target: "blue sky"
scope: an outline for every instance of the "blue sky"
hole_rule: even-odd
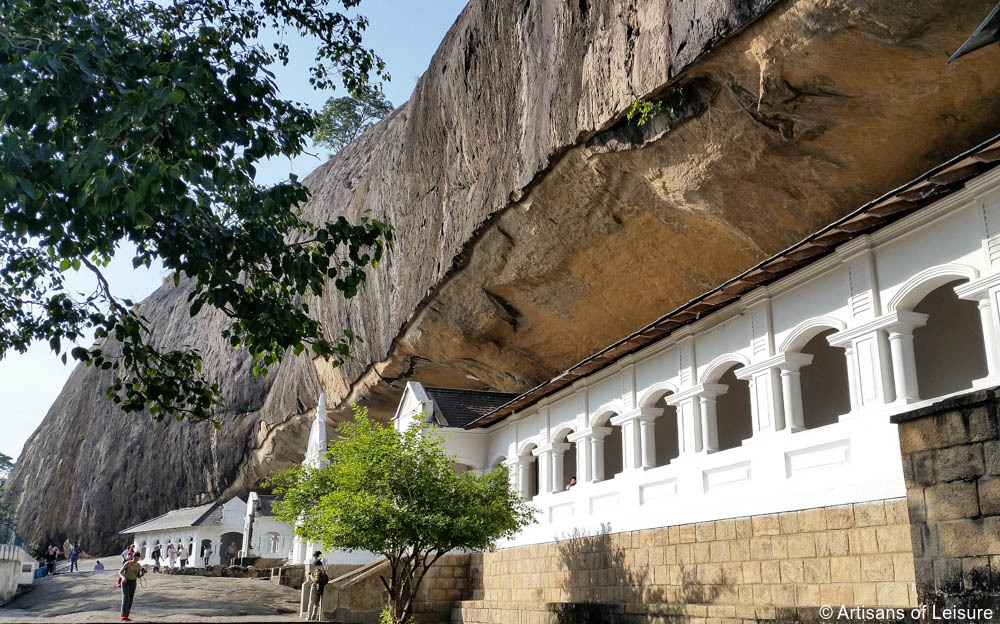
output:
[[[370,19],[364,45],[374,49],[386,62],[391,81],[384,86],[386,97],[397,106],[408,100],[419,76],[425,71],[436,48],[465,5],[467,0],[363,0],[359,11]],[[26,440],[41,422],[72,370],[73,363],[64,366],[45,344],[35,344],[26,354],[11,354],[0,362],[0,420],[3,424],[0,440],[0,452],[17,458]],[[288,98],[319,109],[327,97],[344,95],[344,90],[320,92],[311,89],[308,80],[308,68],[312,61],[314,48],[309,41],[300,37],[285,35],[293,57],[287,66],[274,68],[281,91]],[[157,288],[163,279],[162,269],[132,270],[127,253],[113,263],[106,274],[118,296],[140,300]],[[303,177],[327,158],[328,150],[319,149],[290,161],[273,161],[259,166],[258,181],[268,183],[286,178],[290,172]],[[71,287],[83,291],[92,291],[92,284],[82,276],[71,278]]]

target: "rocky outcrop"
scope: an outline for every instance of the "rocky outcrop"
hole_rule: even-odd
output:
[[[225,349],[217,335],[220,319],[207,315],[188,320],[182,291],[164,287],[144,303],[164,343],[196,342],[213,355],[208,363],[231,399],[220,430],[122,416],[102,399],[106,379],[90,369],[77,370],[21,457],[12,480],[21,525],[31,537],[77,535],[103,546],[129,522],[220,494],[243,491],[274,468],[300,459],[307,430],[306,414],[322,386],[335,403],[364,402],[383,415],[391,413],[405,380],[510,391],[524,390],[901,182],[1000,129],[996,50],[985,50],[948,66],[944,62],[990,8],[977,1],[917,0],[907,3],[783,0],[779,2],[588,0],[566,2],[473,0],[450,30],[409,102],[311,175],[309,215],[381,214],[397,227],[398,245],[358,298],[346,303],[329,293],[313,305],[331,331],[347,326],[366,339],[343,368],[291,358],[265,379],[252,378],[241,355]],[[640,130],[623,119],[637,96],[665,101],[664,112]]]

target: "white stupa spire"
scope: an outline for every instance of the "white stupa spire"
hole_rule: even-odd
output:
[[[305,459],[306,464],[313,467],[320,467],[324,460],[327,448],[326,421],[326,404],[325,393],[321,393],[315,412]]]

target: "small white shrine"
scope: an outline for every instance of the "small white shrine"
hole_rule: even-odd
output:
[[[301,564],[310,563],[313,552],[320,551],[328,564],[365,564],[374,560],[377,556],[367,551],[349,551],[330,549],[318,543],[304,540],[296,534],[292,541],[292,548],[289,557],[291,564]],[[311,429],[307,448],[303,464],[313,468],[321,468],[328,464],[326,457],[328,442],[326,420],[326,401],[325,394],[321,394],[315,411],[313,424]]]
[[[219,501],[198,506],[174,510],[121,531],[121,535],[132,535],[132,541],[142,556],[142,563],[153,565],[151,554],[158,544],[161,548],[161,565],[167,566],[166,551],[168,544],[183,545],[188,555],[188,567],[204,567],[203,553],[206,547],[211,547],[212,553],[209,558],[209,565],[228,565],[244,546],[244,532],[248,510],[247,504],[237,496],[225,501]],[[285,524],[283,531],[276,531],[279,535],[283,534],[285,540],[290,543],[292,528]],[[175,560],[175,568],[180,566],[179,560]]]

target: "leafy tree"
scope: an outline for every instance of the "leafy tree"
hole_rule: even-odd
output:
[[[231,320],[225,335],[232,347],[245,347],[255,360],[254,372],[263,374],[289,350],[307,351],[340,364],[348,354],[354,335],[329,333],[309,316],[308,299],[330,283],[347,298],[355,295],[392,240],[392,228],[370,215],[353,224],[342,217],[313,224],[298,210],[310,192],[294,178],[267,188],[254,182],[258,161],[301,153],[318,127],[314,113],[281,97],[269,65],[288,62],[287,45],[262,46],[261,29],[295,29],[320,41],[309,80],[317,88],[331,88],[338,77],[352,93],[371,89],[371,79],[388,79],[382,59],[360,44],[367,20],[326,8],[331,4],[354,9],[361,0],[0,0],[0,267],[0,357],[43,339],[66,360],[66,343],[80,340],[92,330],[99,340],[94,348],[75,347],[68,353],[77,360],[117,372],[107,395],[129,413],[147,409],[156,417],[212,418],[220,400],[218,386],[203,376],[198,349],[163,350],[151,344],[148,324],[130,301],[117,297],[102,271],[124,241],[134,244],[133,266],[149,266],[158,259],[179,284],[184,278],[192,317],[206,304],[222,311]],[[70,270],[92,272],[98,286],[90,295],[69,293],[64,274]]]
[[[6,482],[14,466],[14,462],[13,458],[0,452],[0,544],[6,538],[5,533],[13,527],[13,506],[7,495]]]
[[[313,137],[314,142],[338,152],[358,137],[367,129],[393,111],[393,106],[380,90],[371,90],[356,96],[348,96],[328,99],[318,115],[317,130]]]
[[[416,424],[403,433],[380,425],[367,417],[367,410],[354,406],[355,420],[341,424],[338,439],[329,446],[327,467],[296,466],[272,478],[269,483],[282,500],[276,505],[278,516],[291,524],[298,522],[297,534],[332,548],[372,551],[386,557],[389,572],[381,577],[394,623],[404,622],[412,615],[413,603],[427,570],[446,553],[457,549],[488,550],[494,548],[498,539],[511,536],[533,520],[533,509],[510,488],[506,469],[501,467],[482,475],[455,472],[454,459],[445,452],[442,438],[427,424]]]

